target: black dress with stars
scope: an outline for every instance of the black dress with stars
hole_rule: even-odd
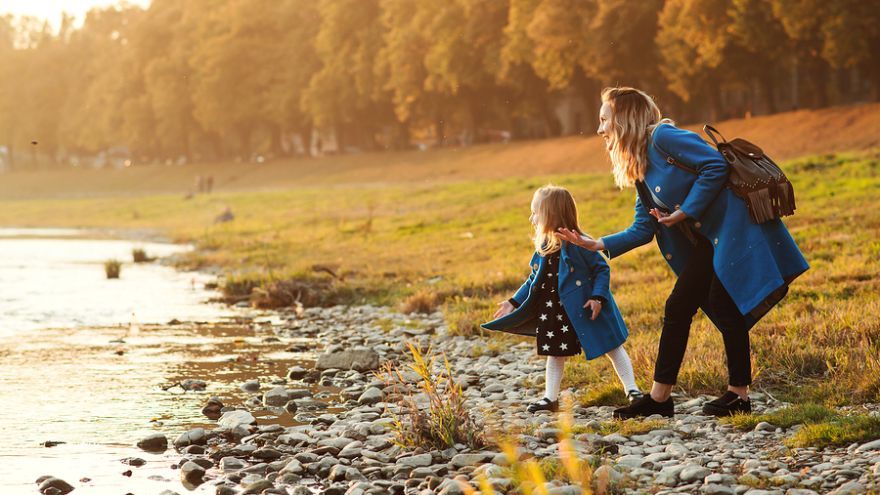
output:
[[[537,306],[538,317],[535,330],[537,338],[537,354],[549,356],[573,356],[582,352],[579,340],[567,315],[561,303],[558,292],[558,270],[560,253],[557,251],[548,255],[545,273],[543,280],[535,281],[534,295]]]

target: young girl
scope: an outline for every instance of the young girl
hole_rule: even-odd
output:
[[[583,350],[589,360],[606,354],[610,359],[630,402],[643,397],[635,383],[631,362],[622,345],[629,334],[609,288],[610,268],[601,255],[561,240],[554,234],[560,227],[582,233],[579,225],[576,204],[569,191],[562,187],[547,185],[537,190],[532,199],[530,220],[535,229],[534,242],[536,251],[530,261],[531,275],[510,300],[500,303],[492,321],[482,324],[483,328],[536,337],[538,355],[547,356],[546,369],[545,396],[527,407],[528,412],[558,409],[558,397],[566,357],[576,355]]]

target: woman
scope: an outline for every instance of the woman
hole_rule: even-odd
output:
[[[725,394],[703,406],[704,413],[717,416],[752,412],[747,392],[751,381],[749,329],[786,295],[790,282],[808,269],[808,264],[782,222],[777,219],[760,224],[751,222],[746,203],[725,187],[729,168],[721,154],[692,132],[676,128],[671,121],[662,118],[660,111],[650,96],[637,89],[622,87],[603,90],[598,133],[605,141],[618,187],[636,186],[635,220],[625,231],[593,240],[566,229],[559,229],[560,238],[591,250],[602,251],[611,259],[656,239],[659,249],[678,278],[666,302],[651,394],[613,412],[616,418],[629,418],[659,414],[669,417],[675,415],[671,395],[684,355],[693,316],[700,307],[723,335],[730,384]],[[691,168],[696,174],[673,165],[673,161]]]

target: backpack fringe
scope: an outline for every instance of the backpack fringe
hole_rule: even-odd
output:
[[[774,204],[769,189],[765,188],[761,188],[747,193],[747,202],[752,219],[757,223],[763,223],[774,217]]]

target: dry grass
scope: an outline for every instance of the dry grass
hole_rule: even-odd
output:
[[[67,198],[144,195],[175,195],[181,198],[190,191],[194,176],[214,176],[215,193],[278,190],[296,188],[377,185],[436,183],[528,177],[536,175],[558,175],[608,171],[608,162],[601,140],[594,136],[482,145],[465,148],[438,149],[427,152],[411,151],[323,157],[311,159],[286,159],[264,164],[218,163],[183,166],[150,166],[111,171],[69,170],[47,173],[17,172],[4,175],[0,185],[0,199]],[[821,153],[863,150],[880,147],[880,104],[875,103],[782,113],[774,115],[725,121],[715,124],[728,138],[743,137],[762,145],[771,156],[780,160]],[[684,126],[698,131],[701,125]],[[141,212],[134,210],[129,215],[136,216]]]
[[[120,261],[113,259],[104,262],[104,266],[105,274],[107,279],[118,279],[120,276],[122,263]]]
[[[26,226],[158,228],[179,240],[195,242],[199,248],[182,262],[185,268],[216,266],[226,271],[224,286],[230,297],[266,305],[285,304],[297,297],[291,286],[319,284],[308,304],[371,303],[398,305],[410,298],[414,307],[440,307],[454,333],[474,336],[474,341],[510,343],[518,339],[480,331],[479,323],[491,317],[498,301],[506,300],[528,273],[526,264],[531,252],[528,221],[529,203],[533,189],[550,181],[568,186],[577,198],[584,228],[594,236],[619,231],[631,223],[633,192],[616,190],[607,171],[569,175],[536,175],[485,180],[485,169],[505,170],[489,151],[505,154],[504,146],[459,151],[476,154],[457,182],[415,180],[432,167],[428,162],[415,166],[412,175],[399,174],[394,182],[352,184],[329,168],[326,173],[340,182],[334,185],[292,186],[286,191],[220,193],[186,200],[180,195],[39,200],[0,200],[0,224]],[[876,206],[880,185],[880,152],[866,152],[815,155],[781,164],[795,184],[799,207],[796,215],[785,220],[812,267],[794,283],[788,297],[751,332],[756,386],[790,400],[830,405],[880,400],[880,325],[872,315],[880,314],[880,211]],[[612,261],[612,288],[631,333],[626,345],[642,388],[648,385],[657,348],[664,300],[675,278],[652,244]],[[691,394],[717,393],[725,388],[726,374],[721,336],[702,315],[695,319],[677,391]],[[586,362],[581,356],[570,361],[563,384],[575,387],[584,403],[615,403],[616,379],[607,358]],[[536,164],[529,173],[552,171],[561,157],[543,152],[563,150],[569,145],[564,141],[514,144]],[[851,112],[854,122],[864,123],[880,106],[860,106],[821,112]],[[236,212],[235,221],[214,225],[213,218],[228,205]],[[418,155],[437,158],[440,171],[457,151],[447,150]],[[780,123],[791,116],[774,116]],[[389,155],[371,155],[374,161]],[[833,139],[841,132],[828,130]]]

